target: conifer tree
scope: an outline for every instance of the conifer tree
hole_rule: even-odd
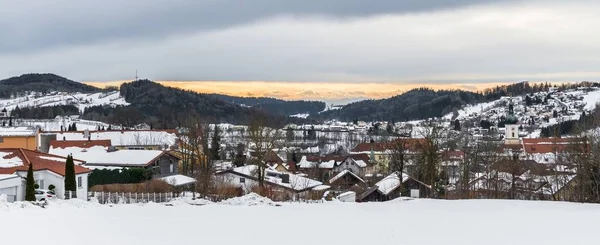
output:
[[[211,150],[210,148],[211,155],[211,159],[214,160],[220,160],[220,155],[221,139],[221,135],[220,128],[219,126],[215,124],[215,126],[213,136],[211,140]]]
[[[65,191],[76,191],[76,190],[75,169],[72,155],[68,155],[65,166]]]
[[[30,164],[28,170],[26,180],[26,187],[25,200],[28,201],[36,201],[35,192],[35,182],[33,173],[33,169],[32,164]]]
[[[460,131],[461,129],[460,121],[457,119],[455,119],[454,124],[454,130],[456,131]]]

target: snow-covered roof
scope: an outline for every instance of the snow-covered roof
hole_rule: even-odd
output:
[[[114,146],[145,146],[166,145],[171,146],[176,144],[177,136],[175,133],[164,131],[98,131],[94,132],[89,132],[90,138],[92,140],[111,140],[111,144]],[[84,132],[58,132],[56,136],[58,140],[88,140],[84,136]]]
[[[293,174],[282,173],[277,171],[270,170],[266,170],[264,176],[266,182],[298,191],[302,191],[314,188],[321,185],[323,183],[312,179],[297,175]],[[244,175],[252,177],[257,178],[257,174],[258,168],[256,165],[248,165],[246,166],[234,168],[227,171]],[[281,176],[284,175],[289,175],[289,183],[283,183]]]
[[[19,176],[20,175],[12,174],[0,174],[0,181],[3,180],[15,178],[18,178]]]
[[[196,182],[196,179],[193,178],[188,176],[177,174],[179,175],[176,175],[168,176],[160,178],[162,180],[173,186],[181,186],[190,184]]]
[[[303,156],[300,161],[297,165],[301,168],[314,168],[331,169],[335,166],[336,161],[335,160],[331,160],[322,162],[319,163],[319,162],[308,161],[306,157],[307,156]]]
[[[10,152],[0,152],[0,168],[10,168],[14,167],[21,166],[23,165],[23,161],[17,156],[16,156],[9,158],[5,158],[8,156],[13,154]]]
[[[35,136],[37,132],[37,129],[32,127],[0,127],[0,136],[8,137],[9,136]]]
[[[408,174],[402,173],[402,179],[401,181],[397,173],[392,173],[381,180],[375,184],[378,187],[378,191],[384,195],[388,195],[391,192],[399,187],[401,183],[406,182],[409,178]]]
[[[48,153],[65,157],[71,154],[75,160],[76,159],[85,161],[87,165],[114,166],[144,166],[148,164],[153,160],[165,153],[165,151],[157,150],[119,150],[111,152],[108,152],[106,147],[100,146],[94,146],[89,148],[72,147],[60,148],[50,148]]]
[[[355,177],[362,182],[366,182],[363,179],[358,176],[348,169],[346,169],[342,171],[329,180],[329,183],[333,183],[334,182],[343,176],[347,174],[351,175]]]

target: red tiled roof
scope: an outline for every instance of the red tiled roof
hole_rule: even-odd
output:
[[[550,153],[559,152],[571,149],[575,147],[580,147],[582,150],[585,146],[582,144],[583,140],[578,138],[524,138],[523,141],[523,146],[526,152],[531,154],[540,153]]]
[[[459,150],[456,150],[452,151],[447,151],[443,152],[443,160],[459,160],[464,158],[464,152]]]
[[[265,157],[265,161],[268,163],[284,163],[284,162],[275,152],[271,151],[267,153],[267,154]],[[253,157],[258,157],[258,153],[256,152],[250,152],[250,155]]]
[[[107,147],[111,146],[111,140],[91,140],[71,141],[55,140],[51,140],[50,143],[50,147],[53,148],[63,148],[70,147],[89,148],[95,146],[100,146]]]
[[[10,153],[3,158],[7,159],[17,157],[23,162],[23,165],[9,168],[0,168],[0,174],[12,174],[18,171],[28,171],[29,164],[33,164],[33,171],[48,170],[64,177],[65,175],[65,168],[66,158],[64,157],[35,151],[19,148],[8,148],[6,149],[0,149],[0,152]],[[76,165],[83,162],[75,159],[75,174],[81,174],[91,172],[92,170]]]

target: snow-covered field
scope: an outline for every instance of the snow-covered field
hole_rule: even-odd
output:
[[[79,201],[52,203],[44,209],[37,207],[0,203],[0,230],[2,234],[2,244],[82,244],[91,245],[108,244],[115,245],[128,244],[160,245],[211,244],[284,244],[288,245],[327,244],[365,244],[382,245],[414,244],[475,245],[540,244],[549,245],[596,244],[600,236],[597,231],[596,220],[600,219],[600,205],[555,202],[493,200],[473,200],[453,201],[418,199],[406,201],[393,201],[385,203],[352,203],[330,202],[315,204],[297,204],[283,203],[279,206],[263,205],[253,205],[211,204],[199,206],[177,202],[172,206],[157,204],[102,205]]]
[[[44,95],[34,93],[24,96],[8,99],[0,99],[0,108],[5,108],[8,110],[12,110],[18,106],[19,108],[28,107],[39,107],[61,105],[75,105],[81,111],[88,107],[103,105],[129,105],[122,96],[121,97],[118,91],[112,91],[112,92],[86,93],[60,93],[56,92]]]

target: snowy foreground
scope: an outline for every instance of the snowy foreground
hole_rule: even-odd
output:
[[[475,200],[453,201],[423,199],[382,203],[352,203],[330,202],[315,204],[295,204],[283,203],[275,207],[269,200],[248,200],[241,198],[224,203],[201,205],[190,205],[182,201],[164,204],[101,205],[82,201],[53,202],[44,209],[28,204],[14,204],[0,203],[0,226],[2,244],[41,244],[49,245],[60,244],[83,244],[87,245],[106,244],[116,245],[127,244],[161,245],[204,244],[241,244],[245,245],[264,244],[395,244],[478,244],[492,245],[497,244],[596,244],[600,236],[596,223],[600,218],[600,205],[550,202],[492,200]]]

